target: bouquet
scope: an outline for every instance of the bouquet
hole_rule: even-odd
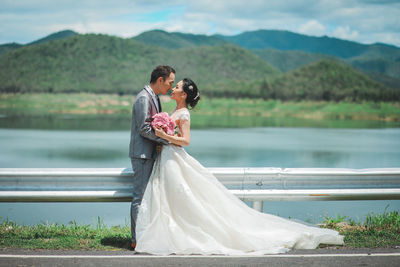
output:
[[[161,128],[169,135],[174,135],[176,125],[174,120],[165,112],[155,114],[152,118],[153,118],[151,125],[153,128]]]

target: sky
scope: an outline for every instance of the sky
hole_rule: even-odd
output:
[[[284,30],[314,36],[327,36],[369,44],[378,42],[390,44],[400,47],[400,0],[248,0],[244,1],[234,0],[199,0],[195,1],[173,0],[164,1],[150,0],[81,0],[77,1],[65,0],[0,0],[0,44],[14,42],[25,44],[62,30],[71,29],[81,34],[90,33],[99,33],[128,38],[133,37],[143,32],[155,29],[159,29],[171,32],[177,32],[212,35],[216,34],[233,35],[248,31],[263,29]]]

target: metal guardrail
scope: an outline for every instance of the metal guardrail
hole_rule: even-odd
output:
[[[262,210],[262,201],[296,201],[355,200],[389,200],[400,199],[400,168],[358,169],[290,168],[286,169],[276,168],[208,168],[233,194],[243,200],[252,202],[255,209]],[[126,202],[131,201],[131,193],[133,189],[131,181],[133,173],[130,168],[92,168],[88,169],[76,168],[35,168],[0,168],[0,202]]]

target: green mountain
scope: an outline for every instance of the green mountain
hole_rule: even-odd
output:
[[[381,57],[371,58],[365,57],[367,56],[353,58],[347,61],[348,63],[357,68],[362,70],[367,73],[371,73],[380,74],[400,80],[400,54],[397,58],[395,54],[393,55],[394,59],[390,60]],[[400,88],[399,83],[397,88]]]
[[[257,49],[272,48],[285,51],[288,50],[295,50],[313,53],[318,53],[325,54],[341,58],[348,58],[360,55],[367,50],[368,46],[354,42],[323,36],[325,37],[316,37],[299,34],[287,31],[273,30],[260,30],[256,31],[246,32],[233,36],[217,35],[221,38],[236,44],[242,47],[250,49]]]
[[[400,69],[400,60],[396,61],[392,61],[381,57],[373,57],[369,58],[366,56],[361,56],[345,60],[339,59],[328,55],[311,53],[300,51],[283,51],[270,48],[250,50],[268,62],[273,66],[284,72],[291,71],[304,66],[321,60],[325,60],[329,59],[343,62],[361,71],[369,77],[377,82],[381,83],[388,87],[400,89],[400,79],[394,77],[399,77]]]
[[[23,45],[16,43],[9,43],[1,45],[0,46],[0,55],[8,52],[19,48],[23,46]]]
[[[375,61],[377,67],[380,62],[375,60],[376,55],[383,55],[380,60],[390,60],[388,52],[396,53],[398,49],[393,47],[388,48],[381,45],[370,47],[364,54],[345,60],[334,61],[332,56],[301,51],[283,51],[275,49],[257,49],[249,50],[230,43],[212,44],[215,40],[208,36],[198,36],[175,33],[172,39],[169,33],[158,31],[153,31],[141,37],[164,35],[164,39],[155,45],[134,39],[125,39],[111,36],[90,34],[86,35],[73,34],[69,37],[65,34],[54,35],[33,45],[20,46],[14,45],[14,49],[0,55],[0,92],[82,92],[105,93],[137,93],[148,81],[151,70],[158,64],[167,64],[173,66],[177,71],[176,81],[188,76],[197,82],[203,94],[211,96],[238,97],[253,97],[276,98],[284,100],[297,100],[304,99],[340,101],[344,99],[358,101],[364,100],[387,101],[399,101],[399,90],[388,89],[343,62],[353,60],[359,64],[364,60]],[[388,75],[383,75],[372,68],[369,74],[382,82],[396,85],[398,80]],[[269,65],[267,61],[272,63],[284,71],[291,71],[282,75],[278,69]],[[161,47],[160,43],[165,46],[173,44],[173,39],[177,42],[174,49]]]
[[[261,92],[265,98],[274,98],[284,100],[300,100],[304,99],[313,100],[336,101],[346,100],[351,101],[360,101],[364,100],[379,101],[400,101],[400,91],[395,89],[390,89],[374,81],[364,74],[355,70],[346,64],[332,60],[323,60],[318,62],[308,65],[288,73],[276,79],[269,84],[264,82],[261,87]]]
[[[84,92],[107,93],[136,93],[148,82],[151,71],[158,64],[168,64],[174,66],[178,73],[177,80],[186,77],[190,77],[198,83],[203,93],[211,95],[242,95],[248,92],[252,93],[250,87],[244,88],[244,84],[248,84],[248,80],[261,80],[265,78],[270,79],[278,75],[279,71],[271,66],[263,60],[245,49],[232,45],[207,46],[194,48],[193,47],[170,50],[155,46],[150,46],[134,40],[102,35],[89,34],[73,36],[65,39],[42,43],[30,46],[25,46],[0,56],[0,91],[5,92]]]
[[[318,37],[308,36],[287,31],[267,30],[263,30],[248,32],[232,36],[217,35],[211,36],[186,34],[180,33],[170,33],[158,30],[144,33],[134,38],[146,44],[156,45],[168,48],[175,48],[202,45],[213,45],[218,44],[218,39],[238,45],[244,48],[249,49],[275,67],[285,72],[324,59],[332,59],[334,58],[342,60],[362,71],[375,80],[393,88],[400,88],[400,48],[384,44],[365,45],[350,41],[326,37]]]
[[[310,53],[301,51],[283,51],[271,48],[267,48],[263,49],[256,49],[251,51],[282,71],[287,72],[318,61],[325,59],[334,59],[334,57],[323,54]]]
[[[151,31],[145,32],[137,36],[132,38],[133,39],[149,45],[157,45],[166,48],[174,48],[172,49],[188,47],[207,46],[212,46],[225,44],[229,43],[219,38],[213,36],[199,35],[191,34],[187,34],[176,32],[170,33],[160,30],[155,30]]]
[[[384,82],[388,86],[395,88],[400,88],[400,48],[395,47],[382,44],[375,44],[369,46],[365,52],[359,56],[348,59],[345,61],[353,66],[363,71],[373,78],[378,81]]]
[[[369,72],[367,73],[368,77],[369,77],[375,81],[380,83],[390,88],[399,90],[400,86],[400,80],[380,73],[373,72]],[[366,72],[364,71],[363,71],[364,73]]]
[[[242,47],[250,49],[262,49],[271,48],[284,51],[291,51],[293,50],[319,54],[323,54],[346,60],[346,62],[368,74],[372,72],[376,73],[371,76],[382,80],[386,79],[379,77],[379,73],[399,80],[395,86],[400,89],[400,48],[391,45],[376,43],[378,44],[367,45],[335,38],[325,37],[315,37],[298,34],[286,31],[268,30],[258,30],[260,31],[246,32],[233,36],[225,36],[219,35],[220,38],[234,43]]]
[[[356,58],[362,56],[366,58],[373,58],[380,57],[385,59],[392,60],[400,56],[400,48],[390,45],[377,43],[377,44],[368,45],[336,38],[308,36],[287,31],[271,30],[262,30],[245,32],[234,36],[216,35],[211,36],[180,33],[175,32],[171,33],[159,30],[153,30],[141,34],[132,38],[150,45],[155,45],[167,48],[179,48],[192,46],[211,45],[217,45],[225,43],[232,43],[247,49],[254,50],[273,49],[283,51],[301,51],[314,54],[329,55],[337,58],[346,59]]]
[[[55,40],[59,40],[64,39],[69,37],[78,35],[79,34],[71,30],[63,30],[65,31],[60,31],[49,35],[45,37],[38,40],[32,42],[27,45],[30,45],[37,44]]]
[[[38,40],[32,42],[25,45],[20,44],[16,43],[11,43],[0,45],[0,55],[1,55],[8,52],[22,47],[37,44],[44,43],[49,41],[58,40],[64,39],[73,36],[77,35],[79,34],[75,32],[70,30],[66,30],[64,31],[56,32]]]
[[[179,48],[205,46],[212,46],[230,43],[233,43],[248,49],[282,71],[289,71],[294,69],[317,61],[323,59],[334,58],[341,59],[365,73],[376,81],[381,82],[390,87],[396,88],[400,88],[400,48],[393,46],[382,44],[365,45],[354,42],[342,40],[336,38],[307,36],[286,31],[268,30],[263,30],[247,32],[233,36],[214,35],[214,36],[187,34],[177,32],[171,33],[159,30],[153,30],[141,34],[132,38],[145,44],[175,49]],[[52,40],[57,40],[76,35],[78,33],[68,30],[52,34],[29,44],[36,44],[46,42]],[[7,52],[21,47],[23,45],[15,44],[5,44],[0,46],[0,55]]]

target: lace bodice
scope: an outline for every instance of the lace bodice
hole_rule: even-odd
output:
[[[181,121],[186,120],[190,121],[190,114],[188,109],[186,108],[182,108],[177,110],[172,113],[171,118],[175,120],[176,121]]]
[[[188,109],[186,108],[182,108],[177,110],[176,110],[172,113],[171,118],[175,121],[177,125],[177,129],[178,135],[181,135],[182,131],[180,126],[181,126],[182,121],[188,120],[189,122],[190,120],[190,114]]]

